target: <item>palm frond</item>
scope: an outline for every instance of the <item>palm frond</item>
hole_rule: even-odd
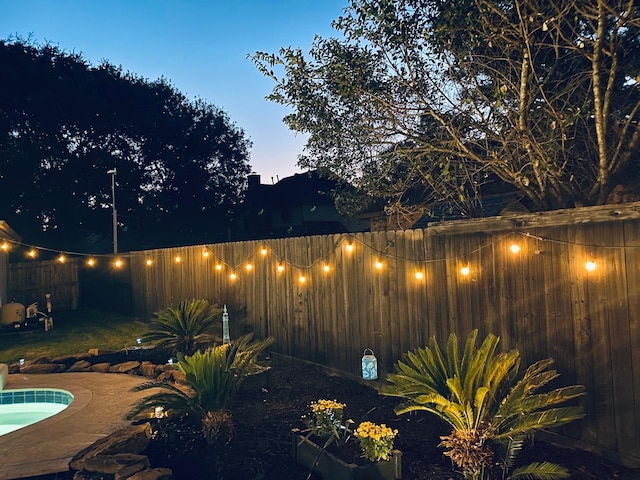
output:
[[[535,462],[528,465],[514,469],[509,478],[511,480],[553,480],[569,478],[570,474],[566,468],[559,465],[548,462]]]

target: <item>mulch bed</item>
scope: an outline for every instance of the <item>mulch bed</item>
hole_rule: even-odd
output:
[[[320,398],[335,399],[346,404],[345,415],[358,423],[364,420],[385,423],[399,431],[395,446],[403,452],[403,480],[457,480],[463,477],[452,469],[451,463],[438,446],[441,435],[449,433],[447,426],[431,414],[420,413],[398,416],[392,411],[400,399],[380,395],[369,385],[339,376],[330,375],[316,366],[280,357],[273,357],[268,389],[239,393],[231,412],[236,433],[230,442],[208,447],[199,439],[198,426],[187,419],[170,429],[160,429],[156,438],[146,452],[153,466],[166,466],[172,468],[177,480],[203,480],[207,479],[228,480],[303,480],[309,478],[309,470],[294,463],[291,459],[291,428],[305,428],[300,417],[308,411],[308,404]],[[536,442],[525,450],[527,461],[551,461],[569,467],[572,479],[579,480],[640,480],[640,469],[630,470],[585,452],[552,446],[542,442]],[[319,480],[318,476],[312,474],[310,479]]]

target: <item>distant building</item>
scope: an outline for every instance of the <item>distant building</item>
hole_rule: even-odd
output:
[[[363,231],[368,229],[368,222],[340,215],[330,194],[335,185],[331,180],[321,177],[315,172],[297,174],[283,179],[274,184],[262,184],[260,175],[253,174],[248,177],[248,188],[243,202],[236,217],[233,240],[248,240],[270,238],[279,238]]]

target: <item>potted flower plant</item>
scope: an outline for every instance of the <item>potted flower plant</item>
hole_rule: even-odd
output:
[[[355,422],[350,419],[344,420],[344,410],[346,405],[335,400],[320,399],[309,404],[309,412],[301,418],[307,426],[306,430],[292,429],[292,456],[297,463],[310,468],[310,477],[312,472],[319,473],[325,480],[394,480],[402,478],[401,460],[402,453],[392,447],[397,432],[384,424],[380,425],[367,421],[361,423],[354,429]],[[357,450],[357,459],[347,456],[350,450]]]

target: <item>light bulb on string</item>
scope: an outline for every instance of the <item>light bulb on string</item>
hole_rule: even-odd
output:
[[[460,267],[460,272],[462,276],[468,276],[470,273],[470,269],[468,260],[465,258],[464,257],[462,264],[461,269]]]
[[[285,269],[284,265],[282,264],[278,264],[277,267],[277,271],[278,273],[282,273]]]
[[[345,247],[347,252],[352,252],[354,250],[354,246],[352,242],[350,240]]]
[[[37,251],[33,248],[27,252],[27,255],[28,257],[33,259],[37,257]]]
[[[117,268],[121,268],[124,264],[123,260],[119,258],[114,261],[114,266]]]
[[[374,265],[376,269],[381,270],[383,268],[383,264],[380,260],[376,260],[375,264]]]
[[[67,260],[65,255],[64,254],[60,254],[57,259],[59,263],[65,263],[66,261]]]
[[[91,267],[95,266],[97,262],[96,261],[94,258],[90,257],[91,258],[88,258],[86,262],[87,266]]]
[[[304,284],[306,281],[306,277],[302,274],[301,274],[298,279],[299,283]]]
[[[253,269],[253,265],[251,263],[247,263],[245,266],[245,268],[247,271],[251,271]]]
[[[218,263],[219,264],[216,264],[215,268],[217,271],[221,271],[223,268],[222,264]]]
[[[235,281],[239,277],[237,277],[236,273],[231,273],[229,277],[230,277],[230,279]]]
[[[182,258],[180,256],[176,256],[174,259],[175,263],[177,263],[178,264],[182,262]]]
[[[323,272],[328,273],[330,270],[331,269],[329,265],[325,263],[322,268],[323,268]]]
[[[424,274],[421,270],[417,270],[415,273],[415,278],[418,280],[423,280],[424,278]]]
[[[7,242],[3,242],[1,246],[0,247],[2,250],[7,251],[9,250],[9,244]]]
[[[264,256],[268,253],[268,251],[266,247],[264,246],[262,246],[260,250],[260,254]]]
[[[145,263],[147,267],[148,266],[149,267],[153,265],[153,260],[151,258],[147,258]]]
[[[516,254],[520,253],[521,249],[520,245],[516,243],[512,243],[509,248],[511,252],[511,253]]]
[[[202,254],[202,255],[205,259],[209,257],[210,256],[210,252],[206,249],[205,249]]]

